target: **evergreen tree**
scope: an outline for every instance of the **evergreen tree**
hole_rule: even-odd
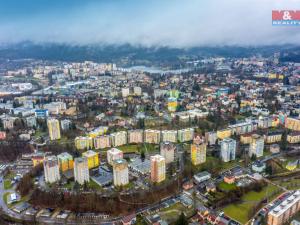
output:
[[[175,225],[188,225],[188,221],[186,217],[183,212],[182,212],[178,219],[176,220]]]

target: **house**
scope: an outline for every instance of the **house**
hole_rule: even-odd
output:
[[[211,174],[209,172],[205,171],[204,172],[200,172],[200,173],[194,175],[194,180],[197,182],[195,183],[200,183],[204,181],[209,180],[211,178]]]
[[[233,184],[235,181],[235,176],[231,174],[226,174],[224,177],[224,182],[228,184]]]
[[[122,224],[124,225],[128,225],[135,224],[136,220],[136,214],[133,214],[129,215],[125,217],[122,218]]]

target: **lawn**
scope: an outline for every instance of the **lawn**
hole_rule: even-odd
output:
[[[211,156],[207,156],[206,161],[206,162],[197,166],[193,166],[194,172],[197,173],[197,172],[205,170],[213,174],[214,175],[218,175],[220,172],[225,171],[234,167],[241,164],[237,161],[236,161],[226,162],[228,163],[223,162],[218,158]]]
[[[4,179],[13,179],[16,175],[17,174],[11,171],[9,171],[4,177]]]
[[[3,200],[6,205],[7,205],[7,199],[8,195],[12,194],[10,192],[6,192],[3,196]]]
[[[136,144],[132,144],[130,145],[126,145],[115,147],[118,148],[120,150],[121,150],[125,153],[133,153],[138,152],[139,146]]]
[[[288,189],[289,190],[295,190],[300,188],[300,179],[284,179],[286,180],[282,180],[274,181],[274,182]]]
[[[66,189],[71,190],[73,188],[74,184],[74,182],[68,182],[70,183],[65,183],[67,184],[63,185],[63,188],[68,188]]]
[[[20,198],[22,199],[18,199],[20,200],[11,204],[9,204],[7,203],[7,199],[10,194],[13,194],[10,192],[6,192],[3,196],[3,200],[8,207],[10,208],[16,204],[21,202],[28,201],[28,196],[24,196]]]
[[[97,184],[94,180],[90,179],[90,182],[88,184],[88,188],[98,191],[102,191],[103,190],[102,187]]]
[[[12,188],[11,180],[10,179],[6,179],[5,181],[4,179],[4,189],[6,190]]]
[[[224,191],[228,191],[236,189],[236,185],[233,183],[234,184],[229,184],[224,182],[220,182],[222,183],[219,183],[218,187],[222,190]]]
[[[187,216],[192,216],[193,212],[193,209],[189,209],[185,207],[185,206],[178,202],[167,208],[161,210],[159,213],[162,219],[166,220],[170,224],[175,222],[175,221],[179,216],[182,213],[180,212],[184,212]]]
[[[253,191],[249,192],[242,197],[243,202],[241,203],[235,204],[231,204],[223,208],[224,213],[228,216],[238,221],[243,224],[244,224],[250,219],[248,214],[252,211],[251,210],[255,205],[257,203],[263,199],[267,196],[270,196],[271,199],[267,199],[270,201],[276,196],[271,196],[272,192],[279,190],[276,186],[272,185],[268,185],[268,186],[264,188],[259,192],[257,192]]]
[[[147,152],[152,152],[158,150],[158,145],[146,143],[144,144],[132,144],[121,146],[115,147],[121,150],[125,153],[136,153],[142,150],[146,151],[145,152],[149,151]]]

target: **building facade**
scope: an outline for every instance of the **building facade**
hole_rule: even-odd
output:
[[[221,160],[224,162],[228,162],[232,160],[235,160],[236,150],[236,141],[233,139],[229,138],[225,138],[220,142],[221,148],[221,154],[220,152]]]
[[[66,171],[74,168],[74,163],[73,156],[66,152],[64,152],[62,153],[57,156],[59,165],[60,171],[64,172]]]
[[[191,145],[191,161],[193,165],[199,165],[205,162],[206,162],[206,143],[196,144],[195,143]]]
[[[102,149],[111,147],[111,145],[110,136],[106,135],[102,135],[104,136],[96,136],[93,140],[95,149]]]
[[[81,136],[80,137],[76,137],[75,140],[75,145],[76,149],[81,150],[91,149],[93,146],[93,139],[91,137],[87,137]]]
[[[100,162],[99,161],[99,153],[97,153],[91,150],[89,150],[85,152],[82,155],[82,156],[87,158],[88,164],[88,168],[91,169],[99,166]]]
[[[113,162],[113,180],[114,186],[123,186],[128,184],[129,182],[128,165],[127,161],[123,159],[118,159]]]
[[[145,143],[159,144],[160,142],[160,131],[158,130],[145,130],[144,133],[144,139]]]
[[[270,225],[282,225],[287,223],[300,209],[300,192],[298,189],[297,191],[287,198],[282,201],[280,205],[277,206],[268,213],[268,217],[267,224]]]
[[[111,136],[111,143],[113,147],[115,147],[125,145],[127,144],[127,132],[125,131],[121,131],[119,132],[113,133],[109,136]]]
[[[139,129],[137,130],[132,130],[128,131],[128,142],[129,144],[136,143],[143,143],[143,130]]]
[[[52,118],[47,120],[47,124],[49,133],[50,140],[57,140],[61,138],[60,125],[59,120]]]
[[[249,148],[249,156],[255,155],[257,157],[261,157],[263,156],[264,148],[264,137],[256,134],[252,135],[252,137]]]
[[[85,157],[81,157],[79,158],[75,158],[74,167],[74,177],[75,181],[82,185],[86,182],[89,182],[89,176],[88,159]]]
[[[166,130],[161,132],[162,137],[162,141],[165,142],[169,142],[176,143],[177,141],[177,131],[175,130]]]
[[[179,142],[183,142],[192,141],[194,137],[194,128],[188,128],[186,129],[178,130],[178,140]]]
[[[156,156],[151,156],[150,160],[151,162],[151,181],[155,183],[159,183],[165,180],[166,170],[166,165],[165,167],[166,162],[164,157],[160,155],[154,155]]]
[[[120,150],[116,148],[113,148],[107,151],[107,162],[111,165],[113,165],[114,160],[123,159],[123,152]]]
[[[60,180],[60,174],[58,160],[56,156],[49,156],[45,158],[43,162],[44,169],[45,181],[49,183],[54,183]]]
[[[164,157],[165,159],[166,164],[168,164],[172,162],[174,162],[175,158],[175,153],[176,147],[173,143],[169,142],[164,142],[160,144],[160,155]]]

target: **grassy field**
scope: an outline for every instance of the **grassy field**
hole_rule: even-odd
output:
[[[159,213],[162,219],[166,220],[167,222],[171,224],[174,223],[181,213],[182,212],[184,212],[187,216],[191,216],[193,214],[193,210],[191,209],[186,208],[185,206],[178,202],[178,203],[175,204],[171,206],[160,211]]]
[[[11,180],[10,179],[6,179],[5,181],[4,179],[4,189],[6,190],[12,188]]]
[[[270,196],[272,192],[277,191],[279,191],[277,187],[273,185],[268,185],[268,186],[264,188],[259,192],[257,192],[253,191],[249,192],[242,197],[242,203],[235,204],[231,204],[223,208],[224,213],[228,216],[238,221],[243,224],[244,224],[250,219],[248,214],[252,211],[251,210],[259,201],[263,200],[266,196]],[[271,200],[273,199],[269,199],[269,201]]]
[[[158,151],[158,145],[145,143],[146,144],[131,144],[115,147],[123,151],[123,153],[138,153],[140,151],[144,150],[146,153],[146,149],[149,152]],[[111,148],[108,148],[101,151],[106,151],[110,149]]]
[[[16,175],[17,174],[11,171],[9,171],[4,177],[4,179],[13,179]]]
[[[91,179],[90,178],[90,182],[88,184],[88,188],[98,191],[102,191],[103,190],[101,186],[99,186],[96,182]]]
[[[138,152],[139,148],[139,146],[137,145],[131,144],[133,145],[127,145],[116,147],[121,150],[125,153],[133,153]]]
[[[193,166],[193,169],[195,173],[205,170],[213,174],[214,175],[216,175],[223,171],[227,171],[227,170],[241,164],[237,161],[236,161],[226,162],[228,163],[223,162],[218,158],[211,156],[207,156],[206,161],[206,162],[197,166]]]
[[[279,184],[279,185],[284,187],[288,189],[289,190],[295,190],[300,188],[300,179],[286,179],[288,180],[283,180],[273,181],[278,184]]]
[[[63,188],[67,188],[68,190],[72,190],[73,186],[74,186],[74,182],[70,182],[65,184],[64,183]]]
[[[8,195],[12,194],[9,192],[5,193],[3,196],[3,200],[7,206],[7,199]]]
[[[222,190],[224,191],[228,191],[236,189],[237,186],[234,184],[229,184],[224,182],[220,182],[222,183],[219,183],[218,187]]]
[[[24,196],[20,199],[18,199],[20,200],[11,204],[9,204],[7,203],[8,197],[8,196],[13,193],[9,192],[6,192],[3,196],[3,200],[8,207],[10,208],[14,206],[16,204],[21,202],[28,201],[28,196]]]

